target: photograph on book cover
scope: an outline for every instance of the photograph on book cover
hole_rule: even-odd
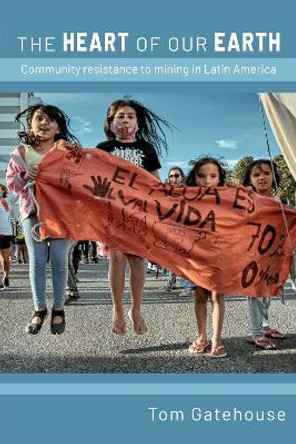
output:
[[[103,92],[44,92],[38,87],[36,92],[9,92],[2,88],[0,95],[0,155],[2,271],[1,285],[2,373],[294,373],[296,308],[293,257],[296,239],[295,217],[296,167],[295,153],[296,125],[296,93],[264,93],[214,88],[152,88],[129,88]]]

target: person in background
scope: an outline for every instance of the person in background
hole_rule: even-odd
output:
[[[12,229],[12,223],[11,221],[13,217],[12,210],[7,199],[7,190],[6,185],[0,184],[0,262],[3,273],[3,277],[0,283],[0,290],[3,290],[10,285],[9,277],[10,267],[10,250],[13,232]]]
[[[165,183],[171,186],[176,187],[180,187],[184,186],[185,176],[184,172],[181,168],[177,166],[174,166],[169,170],[167,180],[166,178]],[[169,278],[165,285],[164,289],[167,291],[171,291],[176,289],[176,287],[177,275],[169,270]]]
[[[24,233],[21,220],[19,219],[17,220],[16,221],[16,234],[15,238],[16,248],[16,255],[18,264],[22,264],[22,263],[26,264],[28,261],[28,253],[25,240]]]
[[[80,298],[79,291],[78,291],[76,275],[74,264],[74,251],[75,247],[77,244],[77,242],[73,242],[69,251],[68,256],[68,277],[66,291],[66,299],[65,304],[68,305],[72,302],[75,301]]]

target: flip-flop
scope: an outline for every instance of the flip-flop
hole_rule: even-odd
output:
[[[212,349],[209,355],[210,356],[214,358],[222,358],[227,356],[227,352],[226,348],[222,345],[217,347],[212,347]]]
[[[196,341],[189,346],[188,351],[189,353],[194,354],[204,354],[208,352],[209,351],[210,343],[208,342],[203,344]]]
[[[254,345],[258,348],[262,350],[272,350],[276,349],[276,347],[274,343],[268,338],[264,336],[263,337],[255,338],[251,338],[247,341],[250,343]]]
[[[265,337],[268,338],[275,339],[279,339],[281,340],[286,339],[286,336],[279,332],[278,330],[274,329],[270,329],[265,332]]]

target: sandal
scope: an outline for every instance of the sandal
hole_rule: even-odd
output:
[[[30,334],[37,334],[41,329],[44,321],[47,316],[48,312],[46,308],[45,310],[34,310],[31,318],[29,323],[26,326],[25,331]],[[32,321],[35,317],[40,318],[40,322],[38,323],[32,323]]]
[[[275,339],[279,339],[281,340],[286,339],[286,336],[280,333],[278,330],[274,329],[269,329],[265,331],[265,337],[268,338]]]
[[[222,345],[217,347],[212,347],[211,351],[209,355],[210,356],[216,358],[220,358],[225,357],[227,356],[227,352],[226,348]]]
[[[204,354],[208,352],[209,350],[210,344],[209,342],[205,343],[201,343],[197,341],[195,341],[189,346],[188,351],[189,353],[194,354]]]
[[[263,337],[255,338],[251,338],[250,337],[249,342],[254,345],[258,348],[262,350],[271,350],[276,349],[276,347],[275,345],[268,337],[264,336]]]
[[[50,323],[51,333],[54,334],[59,334],[57,335],[64,333],[65,329],[66,322],[65,321],[65,314],[64,310],[57,310],[53,308],[52,310],[51,325]],[[54,323],[53,321],[55,317],[62,317],[62,319],[63,319],[61,323]]]

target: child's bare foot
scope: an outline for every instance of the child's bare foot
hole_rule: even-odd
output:
[[[113,320],[112,331],[114,333],[118,335],[123,336],[126,334],[126,325],[124,317],[117,315],[114,314]]]
[[[148,330],[148,328],[144,320],[141,315],[141,312],[134,312],[131,310],[129,310],[128,314],[129,318],[133,324],[134,330],[136,334],[141,335],[147,332]]]

